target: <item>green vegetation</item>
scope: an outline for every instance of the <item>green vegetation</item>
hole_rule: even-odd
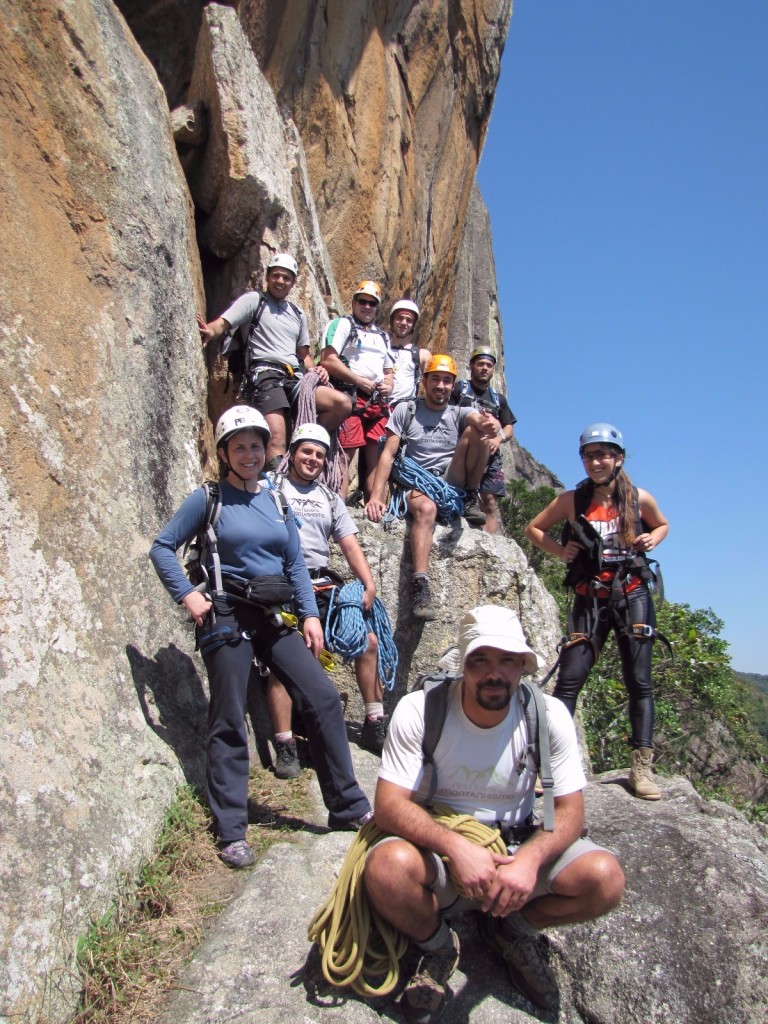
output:
[[[244,872],[233,872],[220,863],[211,835],[209,813],[192,787],[184,786],[168,813],[153,856],[134,881],[126,881],[113,907],[78,941],[77,962],[82,986],[80,1008],[72,1024],[134,1024],[155,1019],[165,995],[201,941],[206,920],[222,910],[242,884]],[[257,856],[276,842],[290,839],[291,833],[303,825],[303,818],[312,804],[309,772],[288,783],[277,781],[269,771],[252,770],[249,791],[249,840]]]
[[[696,610],[687,605],[666,602],[658,613],[658,628],[669,639],[674,651],[674,660],[657,642],[654,671],[656,767],[661,771],[684,774],[705,793],[726,800],[760,818],[768,817],[768,804],[752,804],[722,782],[730,767],[742,759],[768,777],[768,701],[732,671],[726,642],[721,638],[723,623],[711,610]],[[616,640],[611,636],[582,693],[580,702],[593,769],[597,772],[627,767],[628,722],[626,698]],[[567,611],[573,595],[563,588],[564,565],[535,548],[523,537],[526,524],[556,496],[550,487],[531,489],[519,479],[508,486],[508,497],[500,502],[505,531],[521,545],[535,571],[557,601],[564,632]],[[717,747],[717,764],[703,763],[692,750],[692,740],[704,741],[708,750]]]

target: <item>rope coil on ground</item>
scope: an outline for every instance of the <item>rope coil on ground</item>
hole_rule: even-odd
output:
[[[383,518],[384,526],[391,524],[395,519],[404,517],[407,511],[406,496],[409,490],[421,491],[436,504],[439,517],[444,520],[451,520],[462,514],[464,507],[465,491],[452,485],[443,479],[424,469],[411,458],[399,451],[393,463],[391,476],[398,486],[391,488],[390,504]]]
[[[354,659],[366,651],[368,647],[368,634],[373,633],[378,639],[377,672],[386,690],[393,690],[398,662],[398,652],[393,638],[391,624],[383,603],[376,597],[370,612],[363,609],[363,584],[356,579],[333,591],[331,595],[326,625],[327,642],[330,650],[348,660]]]
[[[356,835],[348,850],[333,889],[308,926],[308,938],[320,948],[323,976],[334,987],[348,987],[365,998],[387,996],[397,987],[399,974],[399,961],[406,951],[410,939],[381,918],[368,901],[363,878],[366,857],[371,848],[387,835],[373,820],[365,825]],[[485,825],[469,815],[457,813],[446,805],[436,805],[429,811],[439,824],[496,853],[505,855],[507,850],[499,831]]]

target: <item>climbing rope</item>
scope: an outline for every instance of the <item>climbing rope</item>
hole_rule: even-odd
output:
[[[368,902],[363,876],[366,858],[371,848],[388,834],[376,826],[375,820],[365,825],[356,835],[349,848],[332,891],[314,916],[308,927],[308,938],[320,948],[323,975],[331,985],[350,988],[363,997],[384,996],[392,992],[398,984],[399,961],[407,949],[409,939],[382,918]],[[498,830],[489,828],[471,816],[457,813],[445,805],[436,805],[429,809],[437,823],[496,853],[503,855],[508,851]]]
[[[407,509],[406,497],[409,490],[421,491],[437,505],[439,519],[449,521],[463,513],[466,491],[455,487],[443,479],[424,469],[411,458],[399,451],[393,462],[391,477],[398,486],[391,487],[391,497],[389,506],[382,520],[386,527],[396,519],[405,517]]]
[[[369,612],[363,609],[363,584],[356,580],[332,590],[326,624],[326,636],[329,648],[332,652],[340,655],[346,660],[351,660],[365,652],[368,647],[368,634],[373,633],[378,639],[377,671],[384,687],[388,690],[394,689],[398,658],[398,652],[392,636],[392,630],[387,611],[377,596]]]
[[[316,402],[316,390],[320,383],[318,375],[312,372],[307,372],[303,376],[299,386],[296,411],[294,419],[294,430],[305,423],[317,423]],[[340,493],[343,471],[342,461],[345,457],[338,441],[338,431],[332,431],[331,436],[331,448],[326,458],[324,468],[318,479],[336,493]],[[277,471],[284,473],[288,473],[288,455],[286,454]]]

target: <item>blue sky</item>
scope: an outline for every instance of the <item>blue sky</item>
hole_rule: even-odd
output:
[[[493,112],[477,179],[491,216],[504,336],[508,392],[521,443],[571,487],[583,476],[577,452],[579,432],[590,421],[608,420],[623,429],[628,449],[627,469],[634,482],[654,493],[672,528],[658,551],[669,599],[712,609],[723,619],[735,669],[768,674],[768,541],[768,412],[768,3],[763,0],[581,0],[516,0]]]

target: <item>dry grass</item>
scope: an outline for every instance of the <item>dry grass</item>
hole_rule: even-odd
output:
[[[249,873],[227,869],[219,859],[211,836],[209,815],[191,788],[183,787],[167,816],[155,855],[132,885],[126,885],[110,911],[79,941],[77,957],[82,987],[81,1004],[72,1024],[135,1024],[153,1021],[214,918],[237,896]],[[291,833],[300,829],[313,806],[309,771],[289,782],[277,780],[270,772],[258,768],[250,773],[248,838],[258,859],[274,842],[289,840]]]

